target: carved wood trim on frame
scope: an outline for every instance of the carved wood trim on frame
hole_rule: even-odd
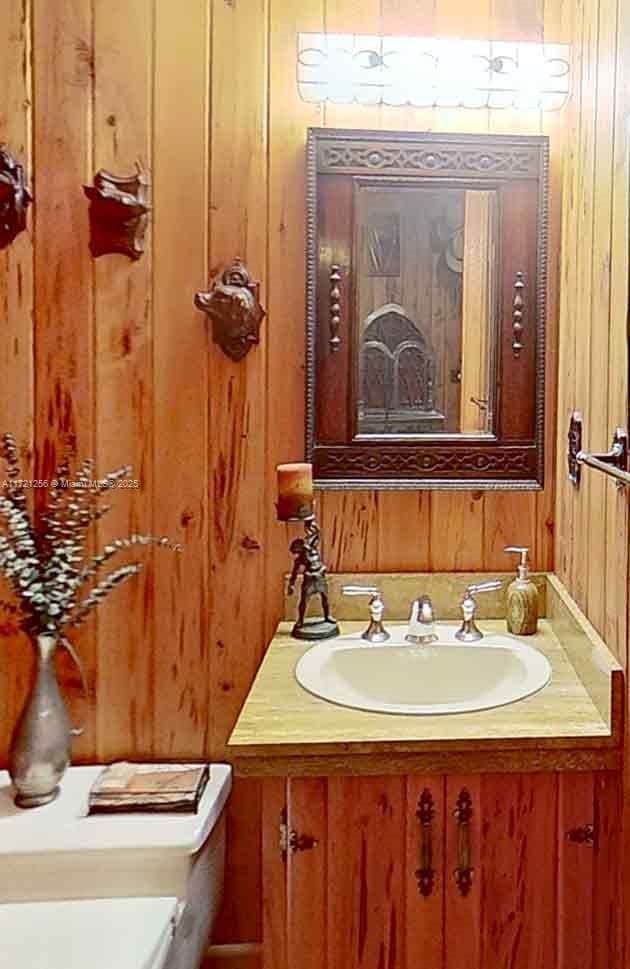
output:
[[[309,129],[307,151],[307,307],[306,454],[314,466],[317,487],[332,489],[461,489],[539,490],[543,485],[544,461],[545,331],[547,280],[548,140],[545,136],[475,135]],[[392,184],[398,176],[402,183],[435,184],[444,179],[449,185],[480,188],[503,185],[506,193],[522,191],[532,200],[532,241],[537,240],[527,274],[532,294],[524,309],[529,343],[529,365],[520,354],[521,373],[527,368],[531,399],[521,405],[532,417],[512,419],[506,408],[519,405],[520,390],[511,386],[514,362],[513,304],[515,271],[526,271],[524,266],[513,267],[499,252],[500,303],[497,414],[504,398],[504,411],[488,436],[438,435],[399,437],[357,434],[348,426],[321,429],[326,419],[326,401],[349,394],[352,380],[345,377],[334,386],[335,367],[349,369],[350,350],[331,355],[327,342],[330,328],[329,318],[318,319],[329,306],[329,294],[321,292],[324,283],[322,255],[327,249],[319,236],[323,202],[322,175],[330,186],[367,177]],[[341,294],[350,319],[343,325],[351,332],[354,296],[349,281]],[[345,278],[351,276],[355,257],[350,244],[340,271]],[[318,334],[319,327],[326,330],[326,350]],[[328,256],[336,265],[343,261],[336,252]]]

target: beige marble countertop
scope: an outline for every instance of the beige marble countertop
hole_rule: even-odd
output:
[[[445,757],[462,754],[453,766],[457,769],[478,769],[525,769],[602,768],[616,766],[621,731],[620,714],[614,701],[602,704],[583,669],[570,658],[576,650],[575,636],[564,627],[562,643],[549,619],[540,619],[538,633],[527,640],[547,657],[553,670],[550,683],[536,694],[505,706],[470,714],[415,716],[367,712],[338,706],[310,694],[297,683],[294,674],[296,662],[312,646],[290,638],[291,623],[281,623],[270,645],[227,745],[238,772],[247,774],[322,773],[348,771],[350,756],[361,756],[350,765],[373,773],[393,769],[405,756],[416,755],[415,769],[440,770]],[[619,692],[622,674],[609,652],[606,659],[609,669],[602,671],[601,655],[593,677],[601,695],[602,679],[611,696]],[[504,619],[480,621],[480,627],[489,633],[506,631]],[[366,623],[342,622],[342,633],[361,631]],[[587,634],[579,631],[591,648]]]

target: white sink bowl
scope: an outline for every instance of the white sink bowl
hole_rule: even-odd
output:
[[[432,646],[414,646],[405,644],[401,634],[384,644],[372,645],[356,636],[339,638],[331,642],[318,644],[301,657],[296,666],[295,675],[299,684],[310,693],[341,706],[382,713],[418,715],[467,713],[489,709],[518,701],[542,689],[551,679],[551,666],[544,655],[520,639],[509,635],[488,635],[475,644],[462,644],[454,638],[455,626],[438,628],[441,640]]]

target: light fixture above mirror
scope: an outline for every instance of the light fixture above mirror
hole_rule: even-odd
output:
[[[534,110],[557,110],[564,106],[570,93],[570,46],[564,44],[416,37],[399,37],[322,33],[299,33],[298,38],[297,79],[300,96],[305,101],[397,106]]]

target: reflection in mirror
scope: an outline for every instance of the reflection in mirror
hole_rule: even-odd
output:
[[[493,190],[405,186],[385,187],[372,184],[359,184],[356,199],[356,243],[360,258],[355,298],[358,333],[355,371],[358,379],[357,428],[359,435],[456,435],[487,436],[493,433],[494,387],[497,329],[497,193]]]

